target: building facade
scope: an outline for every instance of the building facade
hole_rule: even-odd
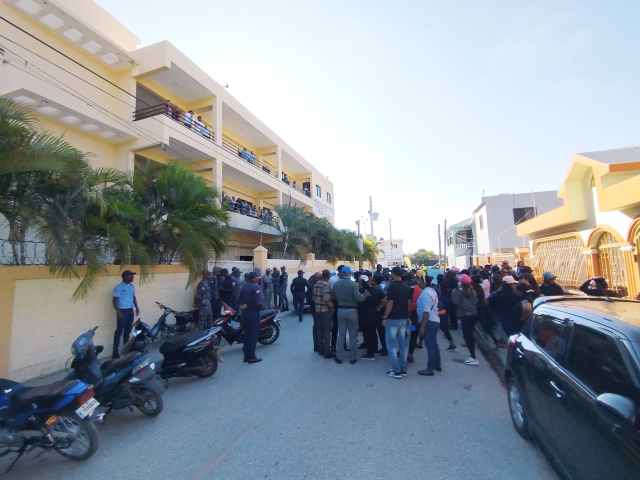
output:
[[[6,0],[0,4],[0,14],[9,21],[1,23],[2,34],[9,39],[0,39],[0,95],[34,110],[43,129],[64,136],[69,143],[90,154],[90,164],[94,167],[114,167],[132,175],[147,162],[167,163],[175,160],[186,165],[218,190],[225,205],[236,205],[240,199],[244,208],[230,211],[231,240],[227,256],[234,259],[250,259],[254,246],[275,239],[279,231],[261,221],[262,214],[287,203],[334,221],[334,194],[331,182],[204,71],[167,40],[140,48],[138,38],[92,0]]]
[[[584,153],[575,155],[568,173],[558,193],[563,203],[560,207],[518,225],[518,234],[528,237],[530,241],[531,262],[539,276],[546,270],[555,273],[563,287],[577,287],[590,277],[603,276],[611,288],[623,296],[636,298],[640,291],[640,284],[638,248],[640,243],[640,147],[634,147]]]
[[[445,233],[445,242],[447,262],[449,267],[456,267],[460,269],[468,268],[472,264],[475,245],[475,240],[473,222],[472,218],[468,218],[461,222],[459,222],[448,227]]]
[[[387,240],[381,239],[377,242],[378,252],[378,263],[385,267],[402,266],[404,263],[404,259],[403,240],[399,239]]]

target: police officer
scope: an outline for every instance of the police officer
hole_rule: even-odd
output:
[[[214,320],[218,318],[220,314],[221,307],[221,303],[219,289],[219,283],[218,279],[219,275],[219,268],[215,266],[209,277],[209,286],[213,318]]]
[[[199,328],[203,330],[208,328],[212,325],[213,317],[213,313],[211,301],[211,296],[209,278],[209,274],[207,270],[202,271],[202,279],[198,284],[196,290],[195,302],[198,313],[198,322]]]
[[[264,298],[262,289],[258,284],[258,276],[255,272],[251,272],[246,275],[246,281],[242,287],[239,296],[239,306],[242,313],[244,338],[244,343],[243,347],[244,355],[244,362],[252,364],[260,362],[262,359],[256,357],[255,351],[259,333],[259,327],[260,311],[264,305]]]
[[[112,300],[114,309],[117,315],[117,326],[114,334],[113,351],[113,358],[119,358],[119,346],[121,337],[125,344],[128,342],[134,319],[134,309],[136,315],[140,315],[137,299],[135,293],[135,288],[133,284],[133,280],[136,273],[126,269],[121,276],[122,282],[114,287]]]

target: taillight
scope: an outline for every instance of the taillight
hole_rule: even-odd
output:
[[[88,401],[95,396],[95,391],[93,388],[89,388],[86,390],[78,397],[77,402],[79,406],[83,405]]]

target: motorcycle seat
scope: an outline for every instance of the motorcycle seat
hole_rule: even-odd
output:
[[[160,353],[165,355],[175,353],[179,351],[183,348],[188,344],[205,336],[207,332],[198,331],[179,335],[172,338],[163,343],[160,348]]]
[[[75,382],[67,380],[62,380],[57,382],[45,385],[33,387],[26,387],[16,390],[15,393],[11,395],[11,401],[19,408],[33,403],[40,404],[59,399]]]
[[[124,355],[124,356],[114,359],[109,360],[105,362],[101,365],[101,372],[105,375],[107,374],[125,367],[126,366],[131,364],[132,362],[139,354],[138,352],[132,352]]]
[[[278,310],[276,309],[266,309],[260,311],[260,320],[264,319],[265,318],[274,314],[274,313],[278,313]]]

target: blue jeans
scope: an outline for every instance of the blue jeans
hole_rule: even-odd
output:
[[[440,326],[439,322],[428,321],[426,326],[425,347],[427,351],[428,358],[427,369],[431,371],[441,368],[440,350],[437,341],[437,337]]]
[[[400,373],[407,370],[407,364],[408,344],[407,333],[408,319],[387,319],[385,326],[385,337],[389,359],[390,359],[392,369],[397,373]]]

